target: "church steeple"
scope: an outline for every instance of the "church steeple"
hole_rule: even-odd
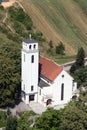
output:
[[[22,89],[21,87],[22,91],[22,100],[26,102],[28,104],[31,100],[32,102],[32,100],[36,102],[37,101],[38,85],[38,53],[39,53],[38,49],[38,45],[37,41],[30,38],[31,39],[27,39],[22,42],[22,63],[21,68],[22,72],[21,70],[22,76]]]

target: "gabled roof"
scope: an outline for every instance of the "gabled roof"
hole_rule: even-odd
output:
[[[41,58],[39,64],[40,62],[40,75],[46,78],[51,81],[52,81],[59,75],[62,70],[62,67],[49,60],[45,58]]]

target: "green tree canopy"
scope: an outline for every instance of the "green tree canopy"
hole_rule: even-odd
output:
[[[87,128],[87,113],[80,109],[75,106],[71,106],[66,108],[65,109],[63,112],[62,117],[61,130],[86,130]]]
[[[81,47],[78,51],[75,63],[71,66],[70,71],[70,72],[76,81],[77,81],[78,85],[79,86],[83,85],[87,85],[87,77],[86,79],[87,75],[87,72],[86,74],[87,70],[87,68],[85,65],[84,67],[85,60],[84,62],[85,54],[84,49]]]
[[[17,121],[16,117],[9,116],[11,117],[8,117],[6,126],[6,130],[16,130],[17,128]]]
[[[32,117],[36,114],[32,111],[26,111],[26,112],[22,114],[20,118],[18,119],[18,123],[17,130],[30,130],[30,126],[33,122],[33,117],[31,120],[30,117]]]
[[[62,42],[60,42],[56,47],[56,53],[62,55],[64,55],[64,52],[65,48]]]
[[[70,69],[70,73],[73,74],[75,73],[75,71],[84,66],[85,60],[84,62],[85,54],[84,49],[82,47],[78,50],[75,63],[72,65]]]
[[[77,55],[76,62],[77,67],[81,67],[84,66],[84,62],[85,54],[83,47],[81,47],[78,51]]]
[[[41,116],[36,119],[36,124],[35,122],[36,128],[37,128],[41,130],[55,130],[53,129],[58,130],[59,130],[59,128],[61,120],[61,115],[59,111],[57,110],[55,110],[51,108],[49,109],[43,113],[42,114]]]
[[[17,97],[19,93],[20,80],[20,52],[19,45],[15,45],[13,42],[10,46],[9,42],[8,44],[4,43],[5,44],[1,44],[0,47],[0,107],[11,105],[13,105],[14,104]]]

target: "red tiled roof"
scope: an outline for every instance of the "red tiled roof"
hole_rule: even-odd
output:
[[[62,70],[62,67],[57,65],[53,62],[45,58],[41,58],[40,61],[40,74],[46,78],[52,81],[53,81]]]

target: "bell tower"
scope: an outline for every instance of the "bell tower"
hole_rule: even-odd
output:
[[[22,63],[21,61],[21,76],[22,74],[21,79],[21,92],[22,100],[27,104],[29,104],[30,101],[34,101],[37,102],[38,86],[38,70],[39,66],[38,68],[39,64],[38,59],[39,55],[38,55],[39,53],[38,48],[38,44],[36,40],[31,39],[27,39],[23,41],[22,44],[21,59]]]

